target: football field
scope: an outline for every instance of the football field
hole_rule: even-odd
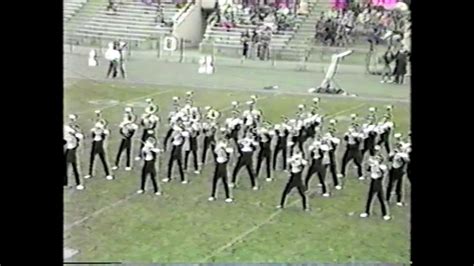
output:
[[[365,219],[359,217],[365,206],[369,180],[359,181],[351,163],[342,191],[334,190],[330,176],[326,178],[332,195],[328,198],[322,197],[317,182],[317,177],[313,177],[309,197],[310,212],[303,212],[299,195],[294,191],[290,194],[285,210],[276,210],[288,175],[282,171],[275,171],[273,182],[266,182],[262,172],[258,180],[261,190],[252,191],[246,171],[240,171],[239,188],[232,190],[234,203],[224,203],[223,188],[219,189],[218,201],[208,202],[214,166],[209,153],[207,162],[199,175],[194,174],[190,163],[187,175],[189,184],[182,184],[176,179],[169,183],[159,182],[163,192],[162,196],[153,195],[149,179],[146,194],[136,194],[140,181],[141,162],[133,162],[133,171],[123,171],[124,165],[114,172],[115,180],[106,180],[100,161],[96,160],[95,177],[84,180],[85,190],[81,191],[70,188],[64,190],[64,246],[80,251],[69,261],[86,262],[198,263],[265,263],[276,262],[297,263],[320,262],[332,263],[365,262],[409,263],[410,245],[410,183],[404,179],[404,200],[408,206],[400,207],[390,203],[391,221],[384,221],[381,217],[379,203],[374,199],[372,217]],[[87,133],[94,123],[94,110],[101,109],[111,131],[107,144],[109,168],[114,163],[120,139],[118,128],[125,106],[133,106],[136,114],[143,113],[146,98],[153,98],[159,107],[159,114],[164,121],[171,109],[172,96],[184,97],[187,90],[195,90],[194,104],[202,108],[210,105],[222,112],[221,120],[230,114],[230,103],[235,100],[244,103],[253,93],[258,96],[257,107],[262,110],[266,121],[280,123],[282,115],[294,116],[298,104],[311,105],[312,96],[306,93],[307,88],[322,79],[322,73],[301,72],[260,68],[222,67],[212,76],[197,75],[197,65],[132,60],[128,65],[129,81],[104,81],[106,64],[92,70],[85,67],[86,59],[66,55],[65,69],[64,118],[71,113],[78,114],[80,127]],[[358,93],[360,97],[321,96],[321,113],[339,121],[337,134],[340,139],[350,123],[350,113],[358,113],[363,120],[370,106],[378,107],[380,119],[387,104],[394,104],[395,132],[408,133],[410,123],[409,86],[381,85],[376,77],[359,74],[342,74],[338,81],[350,92]],[[79,150],[81,176],[86,175],[89,163],[91,137],[87,135]],[[169,153],[164,153],[157,164],[159,181],[166,176]],[[166,123],[162,123],[158,134],[162,143],[167,128]],[[140,131],[133,145],[133,158],[138,152]],[[340,145],[337,150],[339,167],[345,145]],[[279,85],[278,89],[270,91],[260,89],[269,85]],[[232,160],[228,171],[232,170],[236,160]],[[70,174],[70,184],[75,184]]]

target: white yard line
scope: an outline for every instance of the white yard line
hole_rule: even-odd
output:
[[[102,111],[106,109],[112,108],[120,105],[130,103],[144,98],[148,98],[159,95],[168,93],[174,91],[172,90],[163,90],[161,91],[155,92],[153,93],[138,97],[126,100],[127,101],[120,102],[101,108],[95,109],[89,108],[86,110],[76,113],[77,114],[81,114],[88,113],[92,112],[96,110],[100,110]]]
[[[246,237],[257,230],[266,225],[275,217],[280,214],[282,210],[280,209],[273,213],[266,219],[262,222],[253,227],[241,234],[224,245],[215,250],[208,256],[204,258],[201,262],[201,263],[205,263],[205,262],[219,254],[228,248],[239,242]],[[335,113],[328,116],[328,117],[332,117],[358,109],[366,105],[365,102],[364,104],[360,104],[355,106]],[[292,202],[285,207],[287,207],[292,206],[300,202],[301,198]]]

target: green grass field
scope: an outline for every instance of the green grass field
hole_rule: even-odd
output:
[[[188,174],[190,184],[184,185],[176,181],[161,185],[165,195],[159,196],[152,195],[150,187],[145,195],[135,194],[140,182],[140,166],[136,161],[132,172],[117,170],[113,181],[106,180],[100,163],[96,163],[96,177],[85,181],[86,190],[64,189],[64,214],[65,218],[64,245],[80,251],[71,261],[190,263],[206,262],[249,263],[279,262],[292,263],[319,262],[371,262],[408,263],[410,251],[410,194],[409,181],[404,186],[406,207],[390,206],[392,221],[382,221],[378,202],[374,200],[373,215],[367,219],[359,219],[359,214],[364,208],[369,181],[357,181],[355,170],[350,166],[343,191],[333,190],[331,198],[323,198],[317,190],[315,177],[312,181],[314,193],[309,196],[310,212],[302,212],[299,195],[293,191],[287,202],[287,208],[282,211],[276,209],[288,175],[280,171],[275,173],[276,180],[268,184],[262,177],[258,180],[262,190],[252,191],[245,170],[240,173],[240,187],[232,192],[235,200],[232,204],[224,203],[221,188],[218,201],[208,203],[213,166],[210,160],[200,175]],[[93,126],[94,110],[102,108],[104,116],[109,122],[112,133],[108,143],[108,158],[111,163],[115,157],[120,139],[117,127],[121,120],[124,106],[128,104],[135,106],[136,113],[142,114],[145,98],[152,97],[159,106],[161,117],[165,118],[170,109],[172,96],[183,96],[188,87],[170,86],[133,85],[82,80],[76,80],[65,85],[64,116],[77,112],[82,129],[86,132]],[[348,127],[350,113],[358,112],[363,118],[371,105],[383,110],[388,101],[369,101],[356,98],[322,97],[321,113],[339,119],[339,135]],[[299,103],[310,104],[312,97],[275,92],[257,94],[260,99],[257,104],[269,121],[278,122],[282,114],[294,114]],[[195,90],[195,104],[199,106],[212,105],[228,115],[231,100],[245,101],[249,99],[251,93],[246,90]],[[396,131],[406,133],[410,123],[409,103],[396,101],[394,112]],[[87,171],[90,149],[90,138],[83,143],[80,153],[81,176]],[[168,158],[166,153],[159,164],[159,180],[164,177]],[[373,79],[362,85],[357,77],[353,85],[363,88],[378,86]],[[233,72],[230,68],[217,73],[224,73],[231,79]],[[188,74],[176,74],[176,80],[189,78]],[[139,69],[130,64],[130,77]],[[167,129],[164,125],[158,132],[162,137]],[[378,90],[374,95],[380,96],[387,93]],[[350,77],[343,77],[343,82],[349,83]],[[342,157],[343,147],[339,147],[338,154]],[[138,145],[136,141],[133,154],[137,153]],[[276,71],[275,79],[282,78]],[[141,68],[142,73],[151,70]],[[197,81],[196,85],[207,86]],[[364,95],[371,95],[367,89]]]

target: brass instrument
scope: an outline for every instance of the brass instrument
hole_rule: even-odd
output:
[[[218,119],[220,116],[221,115],[220,112],[212,108],[210,108],[207,112],[206,117],[210,120],[214,121]]]
[[[149,98],[147,100],[146,98],[146,103],[147,101],[148,105],[145,109],[145,113],[149,115],[153,114],[158,111],[158,106],[154,104],[153,99]]]
[[[107,125],[107,121],[102,117],[102,113],[101,110],[97,110],[95,111],[96,117],[96,124],[98,123],[102,124],[103,128],[104,127]]]

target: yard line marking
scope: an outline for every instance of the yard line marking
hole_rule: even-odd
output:
[[[273,213],[266,219],[262,222],[251,228],[242,234],[238,236],[229,242],[215,250],[211,254],[201,261],[201,263],[205,263],[206,262],[228,248],[239,242],[253,232],[254,232],[270,222],[273,218],[280,214],[282,210],[280,209]],[[363,103],[347,109],[343,110],[340,111],[330,115],[327,117],[333,117],[343,113],[349,112],[360,108],[366,105],[367,104]],[[298,199],[287,205],[286,207],[292,206],[300,202],[301,200],[302,199]]]
[[[190,88],[200,90],[211,90],[218,91],[223,90],[238,91],[242,91],[252,93],[265,93],[269,94],[278,92],[278,93],[286,95],[303,96],[316,96],[322,98],[350,99],[364,100],[369,101],[391,102],[404,103],[410,103],[410,98],[391,98],[381,97],[359,96],[354,97],[338,95],[328,94],[318,94],[310,93],[306,91],[301,91],[297,92],[293,91],[288,91],[256,89],[244,89],[240,87],[216,87],[189,85],[180,85],[163,83],[153,82],[136,81],[130,80],[114,80],[116,81],[105,79],[92,79],[98,81],[105,83],[113,83],[135,84],[139,85],[162,86],[168,86],[175,87]],[[80,78],[71,78],[69,79],[82,79]]]
[[[103,111],[103,110],[118,106],[124,104],[132,102],[139,100],[143,98],[148,98],[154,96],[156,96],[161,94],[165,94],[174,91],[170,89],[167,90],[163,90],[158,92],[156,92],[142,96],[126,100],[122,102],[118,102],[118,103],[103,107],[104,108],[94,109],[90,109],[86,110],[76,113],[77,114],[82,114],[94,111],[95,110],[99,110]]]
[[[82,218],[65,227],[64,232],[68,231],[74,227],[80,225],[86,221],[99,215],[105,211],[121,204],[140,194],[133,193],[128,195],[124,198],[121,199],[94,212],[93,213]],[[234,107],[233,106],[229,106],[219,110],[221,110],[221,112],[224,112],[230,110]],[[271,97],[272,96],[265,96],[259,99],[260,101]],[[114,141],[112,142],[117,142],[118,140]],[[277,95],[276,93],[274,96]]]

